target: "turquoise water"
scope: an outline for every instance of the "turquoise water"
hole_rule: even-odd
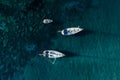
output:
[[[119,0],[63,0],[65,1],[59,0],[21,0],[23,1],[15,0],[11,1],[7,0],[0,0],[0,57],[0,80],[119,80],[120,78],[120,26],[120,9]],[[57,59],[56,63],[54,65],[49,63],[48,59],[42,57],[37,55],[46,49],[52,49],[57,50],[64,53],[67,57]],[[56,31],[69,27],[78,26],[78,25],[85,30],[73,36],[63,36]],[[45,18],[50,18],[54,20],[54,22],[46,25],[41,22]]]

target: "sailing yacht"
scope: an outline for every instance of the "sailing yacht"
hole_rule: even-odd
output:
[[[78,33],[82,31],[83,29],[84,28],[80,28],[79,26],[77,27],[67,28],[60,31],[57,32],[59,32],[63,35],[73,35]]]
[[[54,64],[56,60],[56,58],[60,58],[65,56],[66,55],[58,51],[52,50],[44,50],[42,54],[38,54],[41,56],[46,57],[51,59],[55,59],[52,61],[52,64]]]

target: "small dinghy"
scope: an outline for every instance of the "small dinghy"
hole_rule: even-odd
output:
[[[62,35],[73,35],[78,33],[82,31],[83,29],[84,28],[79,28],[79,26],[77,27],[68,28],[61,30],[63,31],[59,31],[57,32],[61,32]]]
[[[60,58],[66,56],[62,53],[54,50],[44,50],[42,54],[38,54],[41,56],[46,57],[51,59],[55,59],[52,61],[52,64],[54,64],[56,60],[56,58]]]
[[[44,19],[43,22],[44,24],[48,24],[53,22],[53,20],[51,19]]]

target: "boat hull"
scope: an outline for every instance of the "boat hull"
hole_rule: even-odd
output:
[[[44,19],[43,22],[44,24],[48,24],[53,22],[53,20],[49,19]]]
[[[61,34],[64,35],[73,35],[78,33],[82,31],[84,29],[82,28],[77,27],[73,28],[67,28],[61,31]]]
[[[45,50],[44,52],[43,50],[44,57],[53,58],[58,58],[66,56],[62,53],[54,50]]]

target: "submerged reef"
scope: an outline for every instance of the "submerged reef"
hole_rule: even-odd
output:
[[[58,5],[54,10],[53,7],[48,7],[49,3],[48,4],[49,0],[21,0],[23,1],[17,0],[11,0],[13,1],[6,0],[2,0],[2,1],[0,4],[0,48],[0,80],[15,80],[15,76],[17,78],[19,75],[24,73],[23,70],[25,66],[30,60],[31,58],[35,57],[38,53],[40,51],[46,49],[50,49],[51,45],[53,45],[52,40],[57,37],[56,33],[61,27],[66,19],[66,17],[75,16],[81,15],[82,16],[89,6],[89,1],[91,0],[83,0],[77,1],[77,0],[68,2],[70,1],[69,0],[65,2],[64,3],[59,0],[56,2],[55,0],[51,1],[53,4],[54,5],[59,3],[60,4],[65,4],[62,6]],[[44,25],[41,21],[45,18],[51,18],[57,21],[54,22],[54,23],[48,25]],[[64,18],[65,20],[62,19]]]
[[[42,7],[45,5],[42,1],[45,1],[43,0],[32,0],[27,2],[26,0],[23,3],[19,4],[19,1],[17,1],[13,3],[17,3],[14,5],[12,5],[13,2],[9,2],[9,4],[4,2],[1,3],[0,12],[0,50],[0,80],[14,80],[13,78],[17,77],[18,75],[24,73],[22,72],[25,65],[29,62],[31,58],[35,57],[38,53],[39,51],[50,48],[50,47],[53,43],[51,41],[56,35],[54,31],[57,31],[57,28],[51,26],[55,26],[56,24],[49,25],[47,26],[41,23],[46,14],[45,14],[41,11],[44,11]],[[21,5],[21,7],[19,6],[17,5]]]

